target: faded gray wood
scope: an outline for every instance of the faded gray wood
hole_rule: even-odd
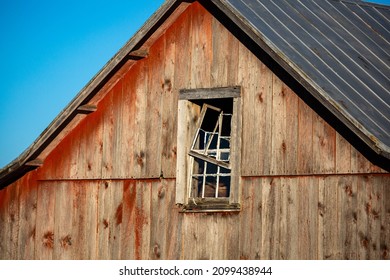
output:
[[[191,89],[181,89],[179,99],[182,100],[187,100],[206,99],[229,98],[231,98],[240,97],[241,93],[241,87],[237,86],[238,87],[233,87],[211,88],[207,88],[201,89],[203,88]]]

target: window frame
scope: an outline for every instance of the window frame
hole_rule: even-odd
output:
[[[183,89],[179,91],[178,110],[177,156],[176,185],[176,204],[180,206],[182,212],[213,212],[236,211],[240,211],[240,184],[241,136],[242,118],[241,109],[241,87],[237,86],[235,87],[205,88],[199,89]],[[229,197],[221,197],[217,198],[209,197],[200,198],[202,197],[191,198],[189,194],[189,189],[191,186],[191,168],[192,168],[190,151],[193,146],[194,137],[200,124],[201,112],[201,106],[195,103],[203,100],[205,104],[210,99],[216,100],[221,99],[231,99],[233,108],[232,111],[230,143],[230,161],[229,163],[231,172]]]

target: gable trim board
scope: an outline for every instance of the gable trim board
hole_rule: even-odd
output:
[[[287,0],[275,2],[268,0],[255,1],[241,0],[218,0],[204,1],[200,2],[229,29],[239,32],[247,45],[253,44],[256,56],[271,61],[277,69],[291,78],[292,82],[302,91],[301,97],[355,146],[377,165],[389,171],[390,153],[390,87],[389,76],[390,22],[390,7],[370,3],[336,0],[328,1],[302,0],[292,6]],[[41,154],[50,152],[58,143],[87,113],[83,108],[94,108],[94,100],[102,89],[110,86],[108,82],[117,75],[121,75],[121,68],[147,56],[149,47],[193,1],[168,0],[80,92],[28,149],[12,162],[0,170],[0,189],[4,188],[28,172],[40,166],[45,157]],[[345,51],[341,44],[345,38]],[[327,8],[335,13],[325,12]]]

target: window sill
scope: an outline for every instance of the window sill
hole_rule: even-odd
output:
[[[188,203],[188,204],[182,206],[180,212],[183,213],[194,213],[201,212],[205,213],[216,212],[239,212],[240,210],[240,206],[238,203],[232,204],[229,203],[229,199],[227,198],[198,198],[196,199],[190,199]]]

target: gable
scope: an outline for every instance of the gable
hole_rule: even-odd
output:
[[[37,171],[41,180],[64,179],[105,179],[140,178],[146,179],[161,178],[175,178],[177,144],[176,139],[178,94],[180,89],[231,86],[240,85],[242,89],[242,116],[243,122],[241,171],[244,176],[353,173],[383,171],[367,160],[315,112],[285,83],[262,62],[242,43],[201,5],[194,3],[183,12],[167,31],[150,46],[147,57],[137,61],[134,65],[121,69],[122,73],[96,104],[97,111],[85,117],[59,144],[46,158],[43,167]]]
[[[213,1],[220,9],[208,2],[183,3],[179,1],[168,1],[153,17],[82,91],[32,146],[23,155],[0,172],[0,183],[3,187],[32,169],[51,162],[50,166],[57,165],[52,177],[69,178],[74,175],[78,178],[120,178],[128,176],[132,178],[157,178],[162,176],[174,177],[176,122],[176,94],[178,89],[243,85],[245,102],[243,106],[249,126],[245,131],[243,137],[245,157],[251,168],[243,169],[244,175],[274,174],[282,172],[289,174],[305,174],[313,172],[357,172],[363,168],[352,167],[354,160],[362,156],[352,148],[336,150],[346,143],[335,131],[325,123],[318,126],[317,115],[293,94],[288,93],[293,91],[302,98],[313,93],[311,84],[303,78],[306,74],[299,77],[288,67],[282,68],[286,64],[268,53],[269,49],[256,41],[253,36],[257,31],[248,28],[245,16],[237,24],[237,18],[231,14],[233,6],[241,1],[230,1],[231,8],[218,1]],[[324,106],[331,113],[332,117],[360,136],[339,111],[329,107],[328,101],[313,94],[317,103],[310,106],[317,112],[322,111],[316,105]],[[97,111],[88,116],[80,115],[82,105],[97,106]],[[63,166],[73,167],[64,173],[58,163],[58,158],[64,158]],[[379,169],[365,162],[363,170],[371,171]],[[295,120],[293,127],[285,121],[292,115]],[[64,157],[60,147],[64,147],[71,152]],[[336,158],[349,162],[345,168],[343,163],[337,163]],[[298,141],[299,137],[312,143],[305,149],[307,143]],[[280,165],[278,159],[284,157],[285,165]],[[330,160],[322,161],[321,154]],[[85,140],[77,142],[78,136]],[[344,154],[351,154],[345,160]],[[309,111],[308,116],[304,115],[304,111]],[[317,160],[320,167],[315,167]],[[304,122],[313,123],[306,126]],[[318,148],[324,152],[317,153]],[[82,162],[84,167],[77,166]],[[295,157],[299,160],[291,161]]]

